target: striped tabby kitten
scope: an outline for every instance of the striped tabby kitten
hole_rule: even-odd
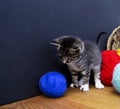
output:
[[[62,62],[67,65],[70,71],[72,76],[72,79],[73,83],[69,86],[72,87],[79,87],[80,85],[80,90],[85,91],[89,91],[89,82],[91,70],[93,70],[94,73],[95,87],[99,89],[104,88],[100,80],[100,76],[101,58],[101,54],[97,46],[97,45],[92,42],[88,41],[83,41],[79,38],[74,36],[62,36],[55,39],[51,42],[52,44],[57,46],[57,48],[58,52],[62,59]],[[82,77],[79,82],[78,80],[78,74],[81,73],[82,75]]]

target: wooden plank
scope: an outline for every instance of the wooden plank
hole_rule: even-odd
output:
[[[43,95],[38,96],[24,100],[23,100],[16,102],[0,106],[0,109],[120,109],[120,94],[116,93],[116,92],[113,87],[105,87],[105,89],[99,90],[91,86],[89,92],[81,92],[78,88],[74,89],[68,88],[66,92],[63,97],[57,98],[50,98]]]

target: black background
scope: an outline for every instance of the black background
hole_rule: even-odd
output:
[[[55,57],[56,53],[55,47],[51,46],[49,42],[53,39],[62,35],[75,35],[80,37],[84,40],[91,40],[95,41],[97,36],[99,32],[103,31],[107,32],[107,35],[103,35],[100,40],[100,46],[99,44],[101,50],[105,50],[106,44],[107,39],[110,34],[114,28],[120,25],[120,0],[0,0],[0,104],[3,104],[31,97],[40,94],[38,83],[40,77],[45,73],[49,71],[58,71],[64,74],[67,79],[69,85],[70,79],[69,74],[67,69],[65,65],[59,63]]]

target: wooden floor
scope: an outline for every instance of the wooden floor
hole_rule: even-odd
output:
[[[95,89],[92,85],[89,92],[81,92],[78,88],[74,89],[68,88],[66,92],[63,97],[57,98],[50,98],[46,97],[43,95],[38,96],[28,99],[16,102],[13,103],[0,106],[0,109],[120,109],[120,94],[117,94],[113,88],[114,87],[104,87],[106,88],[101,90]]]

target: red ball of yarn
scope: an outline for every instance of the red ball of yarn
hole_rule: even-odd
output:
[[[104,85],[110,86],[113,84],[111,84],[113,72],[115,65],[120,62],[120,56],[117,56],[119,55],[115,52],[117,51],[109,50],[105,50],[107,51],[102,51],[101,55],[102,55],[101,71],[101,80]]]

